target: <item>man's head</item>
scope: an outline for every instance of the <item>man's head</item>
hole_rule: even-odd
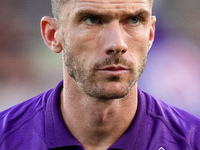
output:
[[[145,68],[147,54],[154,40],[154,26],[156,19],[151,16],[152,8],[152,3],[148,0],[97,0],[68,0],[70,1],[55,0],[52,4],[55,18],[44,17],[41,24],[43,37],[47,45],[55,52],[59,52],[63,51],[64,71],[64,79],[71,83],[70,86],[92,97],[100,99],[114,99],[121,98],[127,95],[135,84]]]

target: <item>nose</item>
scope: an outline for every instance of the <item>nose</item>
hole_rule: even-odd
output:
[[[123,35],[123,30],[119,23],[116,21],[117,22],[113,22],[109,24],[104,28],[103,37],[102,36],[104,43],[103,41],[104,47],[104,48],[106,55],[118,54],[122,54],[121,55],[126,53],[128,48],[127,44],[125,42],[125,37]]]

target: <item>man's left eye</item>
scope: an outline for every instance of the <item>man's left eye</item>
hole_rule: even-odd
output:
[[[129,18],[127,23],[134,24],[136,25],[137,24],[141,21],[140,20],[138,17],[131,17],[133,18]]]
[[[100,22],[98,18],[96,17],[89,17],[85,19],[85,22],[90,25],[98,24]]]

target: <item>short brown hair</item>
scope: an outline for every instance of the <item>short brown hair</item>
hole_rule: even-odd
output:
[[[70,0],[51,0],[52,11],[53,15],[56,19],[59,19],[59,15],[60,15],[61,8],[65,3],[69,1]]]

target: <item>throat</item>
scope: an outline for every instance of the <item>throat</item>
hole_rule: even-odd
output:
[[[132,121],[133,118],[133,116],[131,120],[122,119],[123,115],[121,116],[117,116],[116,113],[117,115],[120,111],[119,112],[113,111],[106,111],[103,113],[97,113],[93,119],[94,122],[91,122],[90,127],[92,128],[88,128],[90,132],[87,132],[87,138],[83,139],[81,142],[84,146],[86,150],[100,150],[109,148],[112,144],[113,144],[120,138],[130,125]]]
[[[100,148],[106,149],[116,142],[123,134],[127,130],[131,123],[134,117],[136,110],[137,106],[137,102],[135,98],[123,99],[119,99],[107,101],[100,101],[92,99],[81,97],[76,98],[72,97],[69,97],[69,94],[64,92],[61,99],[61,110],[63,118],[67,127],[75,138],[87,149],[91,149],[96,150],[97,147],[102,147]]]
[[[102,113],[96,112],[98,114],[94,114],[93,120],[94,119],[92,123],[91,121],[94,131],[94,133],[97,133],[97,135],[105,136],[110,133],[112,133],[116,130],[114,129],[117,128],[119,120],[118,121],[119,117],[117,115],[118,112],[112,111],[106,111]]]

